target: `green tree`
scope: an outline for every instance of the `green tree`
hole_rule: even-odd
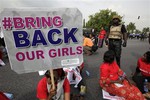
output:
[[[108,30],[108,28],[111,23],[112,17],[115,15],[117,15],[121,17],[122,16],[118,15],[118,13],[114,11],[109,10],[111,9],[107,9],[105,10],[101,10],[93,15],[91,15],[89,16],[89,20],[86,24],[86,27],[89,28],[93,28],[98,32],[99,32],[102,26],[103,26],[105,30]]]
[[[127,26],[127,30],[130,34],[130,32],[133,33],[136,28],[135,23],[130,22]]]
[[[139,33],[137,34],[141,33],[141,31],[137,29],[136,29],[135,33]]]
[[[144,29],[143,27],[142,33],[146,34],[147,36],[147,34],[150,30],[150,28],[149,27],[145,27]]]

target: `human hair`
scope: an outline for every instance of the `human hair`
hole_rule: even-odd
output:
[[[93,33],[91,33],[91,36],[93,37],[97,36]]]
[[[87,32],[83,33],[83,36],[89,38],[89,36],[90,38],[89,33],[85,33]]]
[[[60,79],[64,79],[65,75],[65,73],[62,68],[58,69],[54,69],[53,71],[57,71],[58,75],[60,78]],[[48,78],[52,78],[50,76],[50,70],[48,70],[45,72],[45,76]]]
[[[112,63],[114,61],[115,55],[113,51],[111,50],[109,50],[105,52],[103,58],[104,62],[108,63]]]
[[[150,63],[150,51],[148,51],[144,54],[146,54],[146,59],[147,63]]]

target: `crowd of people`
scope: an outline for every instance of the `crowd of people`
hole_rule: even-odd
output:
[[[124,25],[120,23],[122,19],[118,16],[114,16],[112,20],[112,24],[110,25],[109,30],[106,31],[103,26],[102,26],[100,31],[98,35],[94,34],[93,32],[89,33],[83,33],[83,53],[89,56],[96,52],[98,48],[102,48],[104,43],[108,46],[108,51],[105,52],[103,58],[103,62],[100,66],[100,75],[99,84],[102,89],[106,91],[111,95],[114,96],[118,96],[123,98],[126,100],[146,100],[146,98],[150,98],[150,93],[145,92],[143,87],[144,83],[144,80],[147,79],[149,83],[148,87],[150,91],[150,51],[145,52],[143,56],[144,57],[139,58],[137,62],[137,67],[135,73],[132,74],[132,78],[135,83],[136,84],[132,84],[129,79],[128,79],[126,74],[121,68],[120,63],[122,46],[125,47],[127,46],[127,33],[126,29]],[[53,72],[53,78],[55,79],[51,79],[51,73],[48,69],[45,73],[43,78],[38,82],[37,89],[37,98],[40,100],[69,100],[73,99],[71,95],[71,90],[70,86],[73,82],[74,81],[75,86],[73,87],[78,88],[79,88],[80,92],[81,95],[85,94],[85,88],[87,87],[83,86],[85,85],[79,86],[79,81],[80,83],[82,79],[82,75],[81,75],[84,64],[83,62],[81,66],[75,66],[71,68],[66,68],[54,69]],[[0,99],[3,98],[7,98],[1,100],[10,100],[0,92]],[[0,59],[2,59],[2,52],[0,49]],[[138,74],[140,73],[142,74],[139,78]],[[54,81],[54,85],[53,87],[52,81]],[[150,43],[150,38],[149,40],[149,45]],[[3,46],[2,41],[1,44]]]
[[[133,75],[132,80],[128,79],[125,73],[125,72],[122,71],[120,64],[121,55],[122,47],[126,47],[127,45],[127,32],[125,26],[126,25],[121,24],[121,18],[118,16],[114,16],[112,20],[112,23],[107,31],[105,31],[103,27],[101,29],[98,35],[97,36],[92,33],[88,36],[88,34],[84,34],[84,43],[83,47],[87,46],[91,49],[83,49],[84,53],[90,55],[93,53],[92,48],[92,47],[95,43],[97,45],[97,49],[103,47],[103,41],[105,41],[105,43],[108,47],[108,51],[106,51],[103,58],[104,61],[105,62],[100,65],[100,78],[99,82],[102,89],[106,91],[111,95],[113,95],[121,97],[125,99],[126,100],[147,100],[144,98],[150,98],[150,94],[149,92],[147,93],[144,92],[144,80],[147,79],[149,83],[150,81],[149,77],[150,75],[150,51],[147,51],[144,55],[143,57],[139,58],[136,71],[135,72]],[[136,75],[141,72],[142,76],[141,78],[138,76]],[[148,85],[150,91],[150,82]],[[88,44],[92,43],[91,44],[91,45]],[[90,54],[88,53],[89,51],[90,53]],[[149,40],[150,42],[150,37]],[[96,39],[96,43],[95,41]]]
[[[125,100],[146,100],[146,98],[150,98],[150,94],[149,92],[145,92],[143,86],[144,80],[147,79],[149,83],[150,81],[150,51],[145,52],[143,56],[144,57],[139,58],[137,62],[137,67],[135,73],[134,72],[132,78],[134,82],[133,82],[129,79],[128,78],[126,74],[118,65],[115,58],[115,54],[114,51],[110,50],[109,50],[105,52],[103,58],[103,62],[104,63],[100,64],[100,70],[99,68],[100,73],[100,77],[99,82],[101,88],[109,93],[109,94],[113,96],[117,96],[121,97]],[[39,100],[69,100],[73,99],[71,95],[70,96],[71,92],[70,83],[71,83],[70,78],[66,77],[67,76],[69,71],[72,73],[75,73],[71,71],[74,71],[76,68],[77,72],[81,73],[83,68],[83,63],[81,66],[75,67],[68,71],[65,71],[68,69],[63,70],[62,68],[53,70],[54,74],[55,89],[52,88],[52,80],[50,76],[51,75],[49,70],[47,71],[46,71],[45,75],[39,82],[37,88],[37,98],[39,98]],[[146,85],[148,86],[149,90],[150,88],[150,83]],[[141,77],[140,79],[138,75],[140,73],[141,73]],[[74,76],[72,75],[71,75],[72,77]],[[77,77],[76,74],[75,77]]]
[[[88,54],[88,56],[93,54],[93,53],[97,51],[98,48],[102,48],[103,47],[103,43],[105,38],[106,32],[103,27],[102,27],[98,35],[92,32],[90,33],[86,33],[88,32],[83,33],[83,51],[87,56]]]
[[[148,38],[149,38],[146,33],[140,33],[142,34],[136,33],[137,34],[133,33],[128,33],[128,39],[137,39],[143,41],[147,39]]]
[[[145,53],[144,53],[143,57],[139,58],[137,65],[137,67],[135,73],[134,73],[132,78],[135,83],[133,84],[130,82],[125,73],[126,72],[123,72],[120,65],[121,51],[121,46],[126,47],[127,43],[127,32],[124,25],[120,24],[121,19],[117,16],[114,16],[113,19],[112,24],[109,29],[107,35],[106,33],[105,43],[108,44],[108,52],[107,50],[104,54],[103,61],[104,61],[100,66],[100,86],[111,95],[115,95],[121,97],[122,97],[126,100],[146,100],[146,98],[150,98],[150,94],[147,90],[145,93],[144,88],[144,80],[147,79],[149,83],[150,81],[149,77],[150,75],[150,51],[148,51]],[[137,74],[140,73],[142,74],[141,78],[138,77]],[[148,85],[147,83],[147,88],[150,89],[150,82]],[[143,94],[144,93],[146,94]]]

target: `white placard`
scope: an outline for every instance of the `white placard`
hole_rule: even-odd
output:
[[[42,70],[47,70],[51,68],[53,69],[66,67],[77,66],[81,65],[83,61],[83,50],[82,43],[83,45],[82,26],[82,15],[80,11],[76,8],[60,8],[56,9],[42,8],[44,9],[38,8],[33,8],[35,9],[27,8],[22,8],[18,9],[5,9],[1,14],[1,25],[4,35],[5,42],[8,50],[8,55],[12,70],[13,70],[18,73],[23,73],[34,72]],[[64,62],[69,60],[69,63]]]

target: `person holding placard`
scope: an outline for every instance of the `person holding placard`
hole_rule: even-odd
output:
[[[52,86],[52,82],[50,74],[50,73],[49,69],[47,72],[46,70],[45,77],[42,78],[39,82],[37,88],[37,98],[40,100],[70,100],[70,85],[68,79],[66,77],[64,72],[62,68],[60,69],[54,69],[53,71],[55,87],[57,88],[53,88]]]

